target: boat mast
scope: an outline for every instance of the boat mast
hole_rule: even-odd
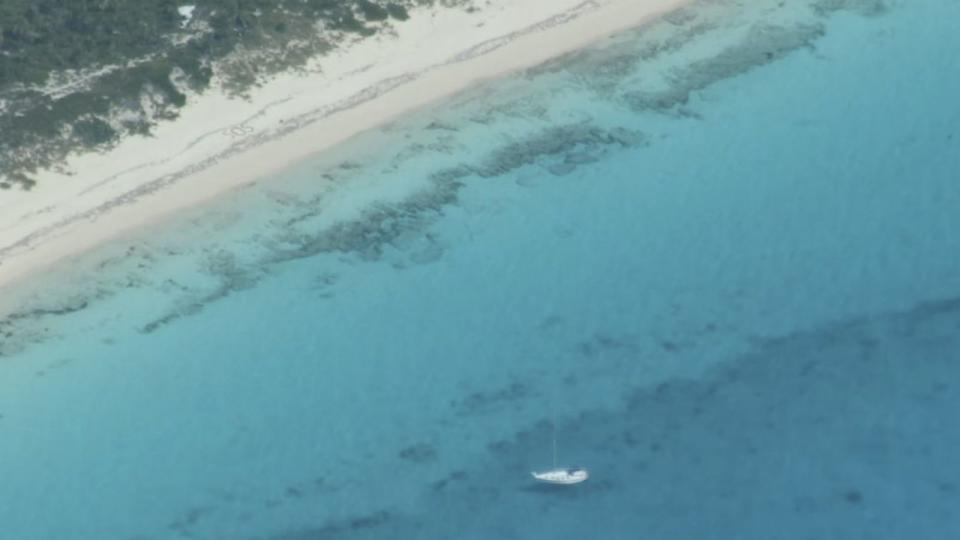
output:
[[[553,429],[553,468],[555,469],[557,466],[557,446],[556,433],[557,429],[556,424],[556,420],[554,420]]]
[[[558,383],[554,382],[552,405],[553,412],[552,431],[552,444],[553,464],[553,468],[557,469],[557,419],[558,415],[557,411]]]

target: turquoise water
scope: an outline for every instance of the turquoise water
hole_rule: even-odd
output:
[[[960,533],[955,510],[960,494],[957,364],[960,360],[960,70],[957,1],[923,0],[884,5],[868,1],[699,5],[659,23],[468,93],[404,119],[153,230],[93,252],[37,283],[18,313],[0,322],[0,522],[8,538],[225,538],[277,540],[399,538],[954,538]],[[529,482],[528,471],[550,465],[554,417],[560,462],[590,467],[592,480],[573,488],[547,489]]]

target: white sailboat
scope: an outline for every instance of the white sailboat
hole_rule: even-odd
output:
[[[537,481],[545,483],[566,485],[575,484],[583,482],[589,478],[589,473],[586,469],[577,467],[571,468],[554,468],[543,471],[532,471],[531,474]]]
[[[553,425],[552,449],[553,451],[553,467],[549,469],[540,471],[532,471],[531,474],[536,481],[551,484],[568,485],[577,484],[586,481],[589,477],[589,473],[586,468],[578,467],[557,467],[557,427],[556,414],[554,414]]]

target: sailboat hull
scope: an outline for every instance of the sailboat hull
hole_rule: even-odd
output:
[[[589,474],[586,469],[578,468],[571,469],[565,468],[556,468],[548,470],[531,472],[532,477],[539,482],[562,485],[566,485],[577,484],[583,482],[589,478]]]

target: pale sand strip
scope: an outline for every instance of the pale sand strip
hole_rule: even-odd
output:
[[[273,173],[366,130],[485,80],[536,64],[647,22],[689,0],[493,0],[482,11],[472,14],[454,10],[415,13],[413,18],[399,26],[398,36],[363,41],[320,61],[323,72],[280,77],[257,91],[247,102],[209,94],[193,100],[178,120],[159,127],[153,137],[126,140],[110,153],[79,156],[67,163],[72,175],[46,173],[33,193],[0,195],[0,288],[35,273],[57,261],[153,223],[166,216]]]

